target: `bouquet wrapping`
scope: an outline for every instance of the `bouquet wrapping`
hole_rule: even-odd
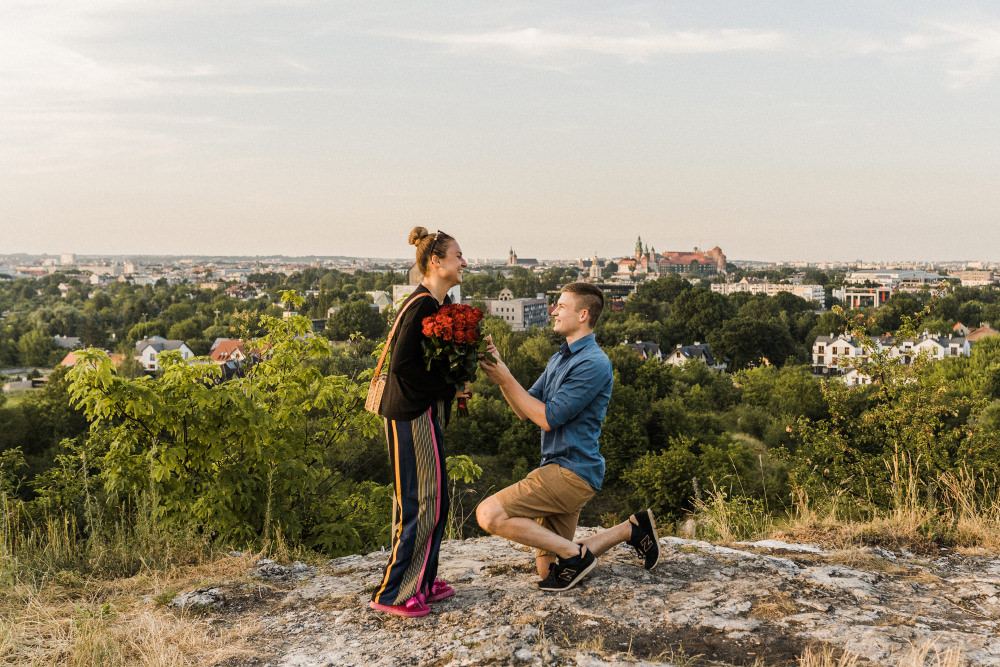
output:
[[[427,371],[435,364],[444,369],[446,380],[455,385],[457,390],[475,377],[478,366],[479,356],[486,351],[486,342],[480,333],[480,323],[485,314],[479,309],[460,304],[446,304],[440,308],[435,315],[422,319],[422,331],[425,337],[423,344]],[[468,414],[464,397],[458,400],[459,413],[463,415]]]

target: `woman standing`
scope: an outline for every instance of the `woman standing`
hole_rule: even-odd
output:
[[[409,243],[416,246],[416,263],[423,276],[423,281],[403,305],[412,304],[403,312],[390,351],[390,366],[379,412],[384,418],[394,483],[392,541],[389,561],[370,603],[370,608],[402,616],[423,616],[430,612],[427,602],[434,602],[451,596],[455,590],[436,577],[440,547],[448,516],[447,480],[442,437],[442,426],[457,391],[436,368],[427,369],[422,346],[422,320],[436,313],[440,305],[451,302],[446,293],[461,282],[463,269],[468,265],[457,242],[445,232],[428,233],[424,227],[416,227],[410,232]]]

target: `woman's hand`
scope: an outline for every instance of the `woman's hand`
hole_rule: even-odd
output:
[[[470,398],[472,394],[470,390],[470,382],[465,382],[463,388],[457,389],[456,393],[455,398]]]

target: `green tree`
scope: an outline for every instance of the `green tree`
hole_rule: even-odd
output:
[[[348,340],[353,333],[359,333],[367,339],[380,339],[386,332],[386,321],[373,307],[369,301],[356,300],[343,306],[331,316],[327,323],[326,334],[331,340]]]
[[[669,331],[679,332],[684,342],[705,341],[736,313],[728,297],[705,289],[695,289],[679,294],[672,304],[666,326]]]
[[[57,349],[51,336],[39,329],[32,329],[20,337],[17,342],[17,349],[21,363],[30,366],[48,366],[52,361],[52,354]]]
[[[790,461],[793,481],[813,498],[847,496],[845,505],[860,513],[923,506],[923,500],[941,480],[960,471],[994,469],[998,463],[994,440],[975,427],[974,415],[982,413],[986,402],[948,392],[943,375],[930,371],[935,363],[920,355],[910,364],[903,364],[886,349],[881,349],[864,333],[871,320],[862,316],[848,321],[853,334],[861,340],[866,354],[854,363],[854,368],[873,381],[869,387],[850,387],[836,380],[824,382],[824,393],[830,417],[823,419],[801,418],[792,430],[796,446]],[[916,316],[906,316],[896,338],[913,338],[922,320],[931,310],[929,306]],[[933,521],[923,527],[935,531]]]
[[[330,355],[327,340],[310,334],[310,322],[301,316],[285,319],[266,316],[247,324],[268,332],[254,343],[265,355],[246,375],[217,385],[217,366],[186,364],[176,352],[161,355],[162,372],[156,380],[145,377],[130,379],[117,376],[106,354],[87,350],[71,373],[71,395],[90,421],[89,456],[99,461],[100,478],[109,503],[117,504],[141,488],[158,502],[158,514],[165,527],[194,527],[236,544],[270,539],[279,531],[293,543],[304,543],[332,554],[377,547],[388,524],[388,491],[376,485],[355,483],[332,454],[360,438],[374,438],[381,431],[378,419],[362,409],[367,383],[323,375],[306,361]]]
[[[765,363],[781,365],[794,350],[794,344],[787,328],[773,321],[761,321],[747,317],[737,317],[723,323],[717,330],[710,334],[709,343],[714,356],[718,358],[728,357],[730,369],[741,369]]]

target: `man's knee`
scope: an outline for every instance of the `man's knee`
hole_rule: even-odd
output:
[[[494,534],[499,523],[506,518],[506,514],[499,502],[495,496],[491,496],[478,505],[476,512],[477,522],[483,530],[491,534]]]

